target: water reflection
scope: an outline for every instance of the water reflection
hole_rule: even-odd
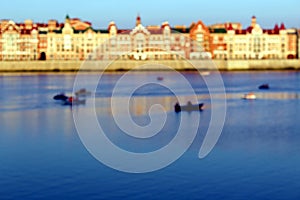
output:
[[[258,100],[259,99],[266,99],[283,100],[287,100],[298,99],[300,98],[300,94],[299,93],[287,92],[256,92],[255,94]],[[245,93],[226,93],[227,99],[236,99],[241,98],[243,97]]]
[[[172,198],[201,197],[208,199],[299,199],[300,161],[299,157],[300,147],[300,138],[299,73],[288,73],[280,72],[272,73],[248,72],[228,73],[223,74],[228,100],[226,122],[221,136],[216,146],[209,156],[200,161],[197,157],[205,129],[210,119],[210,95],[201,93],[197,96],[199,101],[206,104],[205,110],[201,114],[200,130],[190,149],[181,158],[168,168],[151,174],[131,175],[116,172],[96,162],[83,146],[77,135],[72,116],[72,111],[88,115],[93,112],[92,100],[88,98],[86,105],[70,107],[54,103],[52,98],[54,94],[64,91],[72,91],[73,83],[73,75],[62,76],[58,75],[40,76],[40,78],[25,76],[16,77],[12,76],[0,77],[1,96],[0,121],[1,132],[0,137],[0,196],[4,199],[41,199],[128,198]],[[108,85],[98,92],[104,95],[96,98],[96,109],[101,125],[105,125],[109,136],[119,147],[135,152],[142,152],[160,148],[165,145],[174,137],[181,117],[185,117],[185,133],[189,135],[191,126],[195,124],[195,112],[175,114],[172,107],[177,100],[173,95],[160,94],[156,96],[136,96],[131,98],[130,109],[138,122],[145,120],[151,105],[160,103],[167,112],[168,120],[163,129],[152,142],[129,138],[113,123],[110,106],[111,98],[105,94],[111,94],[111,87],[120,74],[107,74],[104,81]],[[250,102],[241,99],[243,94],[253,90],[258,99]],[[273,87],[268,91],[259,91],[256,86],[267,81]],[[172,74],[164,72],[164,81],[172,80]],[[196,91],[200,91],[201,87],[196,79],[193,85]],[[150,77],[145,73],[138,73],[139,78]],[[188,95],[184,97],[181,103],[185,104],[189,99]],[[222,99],[221,95],[215,93],[213,97]],[[123,98],[118,96],[121,105]],[[186,76],[191,79],[192,74]]]
[[[184,105],[193,98],[191,97],[193,96],[182,96],[178,97],[172,96],[151,96],[153,97],[145,96],[139,96],[137,97],[132,97],[130,100],[129,105],[129,110],[132,115],[136,116],[147,115],[149,111],[153,105],[159,105],[164,109],[154,109],[151,111],[155,114],[159,114],[163,112],[169,112],[174,111],[174,106],[176,102],[178,102],[183,105]],[[101,97],[103,98],[97,98],[95,101],[95,106],[98,113],[111,115],[112,114],[111,109],[111,98],[106,97],[106,98]],[[120,104],[120,109],[118,110],[119,114],[125,114],[125,112],[127,108],[122,108],[122,105],[126,105],[126,98],[120,97],[115,97],[114,101],[118,102],[119,106]],[[209,100],[209,96],[207,95],[201,95],[199,96],[198,97],[198,102],[191,102],[194,104],[201,102],[205,102],[208,107]],[[92,106],[91,102],[87,101],[87,106]]]
[[[162,106],[165,112],[170,112],[174,110],[175,103],[179,101],[180,104],[186,104],[193,96],[180,96],[180,98],[173,96],[136,96],[131,98],[130,102],[130,106],[129,110],[132,115],[136,116],[147,115],[150,109],[153,105],[158,104]],[[284,92],[259,92],[255,94],[257,99],[272,100],[287,100],[300,99],[300,93]],[[112,98],[108,97],[95,98],[95,106],[98,113],[107,114],[111,115],[111,99]],[[211,94],[213,95],[205,94],[201,95],[197,95],[198,102],[191,102],[197,104],[195,103],[205,102],[205,109],[210,109],[211,105],[210,104],[210,99],[213,98],[222,100],[224,96],[221,94]],[[226,93],[226,99],[228,100],[241,99],[245,93]],[[125,98],[119,97],[113,97],[115,101],[119,103],[120,107],[122,107],[122,105],[126,105]],[[153,112],[156,113],[160,113],[163,111],[159,109],[154,109]],[[125,111],[125,108],[119,110],[120,114]],[[90,103],[88,106],[92,106]]]

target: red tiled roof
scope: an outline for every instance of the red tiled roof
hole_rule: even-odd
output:
[[[279,29],[281,30],[285,30],[285,26],[284,23],[281,23],[281,25]]]
[[[268,29],[264,30],[264,33],[271,34],[279,34],[279,29]]]
[[[246,30],[244,29],[242,30],[235,30],[235,33],[238,34],[247,34],[248,32],[247,28]]]
[[[266,34],[271,34],[269,35],[274,34],[279,34],[279,32],[280,28],[279,30],[277,23],[273,29],[263,29],[263,33]],[[240,30],[236,30],[235,33],[238,34],[244,34],[251,33],[253,29],[253,27],[249,26],[251,27],[249,27],[246,29]]]
[[[36,23],[37,27],[47,27],[48,25],[49,24],[41,23]]]
[[[245,30],[249,33],[251,33],[253,29],[253,28],[254,27],[250,26]]]
[[[278,24],[275,24],[274,29],[272,30],[278,31],[279,29]]]
[[[92,23],[88,21],[84,21],[84,23],[88,24],[90,27],[92,24]]]
[[[251,33],[251,32],[253,28],[253,27],[250,26],[246,29],[241,29],[243,30],[239,29],[235,30],[235,34],[244,34]]]
[[[146,29],[152,34],[162,34],[163,33],[163,29],[161,28],[157,29]]]
[[[132,30],[128,29],[120,29],[122,30],[118,30],[117,33],[120,34],[130,34],[128,33]]]
[[[30,35],[31,34],[31,30],[22,29],[20,33],[23,35]]]
[[[233,30],[232,24],[230,22],[228,27],[225,28],[228,30]],[[226,26],[227,26],[227,25],[226,24]]]

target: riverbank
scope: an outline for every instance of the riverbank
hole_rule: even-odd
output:
[[[114,71],[141,70],[170,70],[170,67],[176,70],[181,70],[185,71],[192,70],[219,70],[223,71],[240,70],[300,70],[300,60],[295,59],[291,60],[285,59],[287,60],[162,60],[140,61],[125,60],[107,61],[0,61],[0,72],[75,72],[80,70],[85,71]]]

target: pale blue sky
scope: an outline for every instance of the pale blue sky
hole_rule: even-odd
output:
[[[50,19],[56,19],[62,23],[67,13],[72,17],[78,17],[82,19],[93,23],[93,27],[100,28],[106,28],[111,20],[115,21],[118,27],[125,28],[131,28],[134,26],[137,13],[140,13],[143,25],[158,25],[165,21],[169,21],[172,26],[179,24],[189,25],[194,21],[202,20],[207,25],[220,22],[241,22],[244,28],[250,25],[251,16],[255,15],[259,24],[265,28],[272,28],[274,24],[284,22],[288,28],[295,27],[300,29],[300,1],[298,0],[210,0],[211,1],[203,0],[147,0],[111,0],[107,1],[95,0],[74,1],[68,0],[15,0],[11,1],[2,1],[1,6],[0,19],[11,19],[17,22],[22,22],[26,19],[32,19],[36,22],[46,22]]]

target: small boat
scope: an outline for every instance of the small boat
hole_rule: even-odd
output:
[[[199,73],[201,74],[199,75],[206,76],[210,75],[210,72],[208,71],[204,71]]]
[[[78,96],[90,96],[91,94],[91,92],[86,90],[87,89],[83,88],[75,92],[75,95]]]
[[[252,100],[256,99],[256,95],[254,93],[250,92],[250,93],[244,95],[242,98],[248,100]]]
[[[158,81],[162,81],[164,78],[160,76],[158,77],[157,78]]]
[[[52,98],[55,100],[60,100],[64,101],[68,99],[68,95],[67,97],[64,93],[61,93],[56,95]]]
[[[186,105],[181,105],[180,107],[179,103],[176,103],[174,107],[175,112],[177,113],[183,111],[189,111],[187,112],[196,111],[203,111],[204,105],[204,103],[197,104],[193,104],[189,101]]]
[[[267,84],[263,84],[258,87],[260,89],[269,89],[269,85]]]
[[[63,105],[71,105],[69,106],[78,105],[85,104],[86,102],[86,100],[84,99],[81,100],[76,97],[75,98],[71,96],[72,97],[67,97],[69,98],[65,100]]]

